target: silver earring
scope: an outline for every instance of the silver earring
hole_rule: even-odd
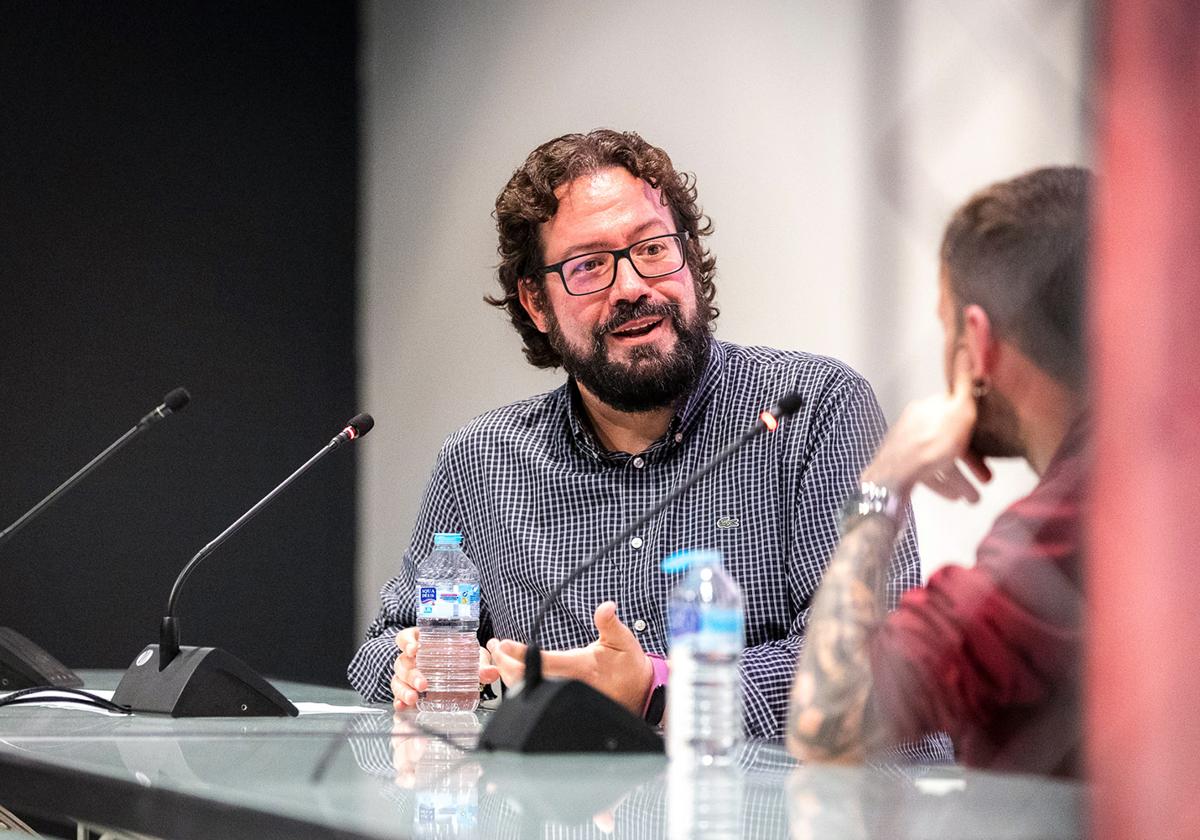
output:
[[[976,379],[973,384],[973,395],[976,399],[980,399],[988,394],[990,390],[990,385],[985,379]]]

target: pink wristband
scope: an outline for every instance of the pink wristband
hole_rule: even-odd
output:
[[[641,716],[645,718],[656,689],[669,683],[669,665],[661,655],[651,653],[647,653],[652,665],[652,680]]]

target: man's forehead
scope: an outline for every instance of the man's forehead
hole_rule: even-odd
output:
[[[561,184],[553,191],[559,204],[552,220],[564,213],[570,214],[600,210],[636,193],[656,208],[665,206],[660,191],[622,167],[608,167],[589,172]]]
[[[638,176],[623,167],[606,167],[602,169],[596,169],[558,185],[554,190],[554,198],[558,199],[559,209],[564,204],[579,204],[601,200],[633,187],[641,191],[643,197],[661,204],[661,193]]]

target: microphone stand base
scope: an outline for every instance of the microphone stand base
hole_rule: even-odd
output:
[[[239,717],[296,716],[299,712],[290,701],[241,660],[219,648],[185,646],[163,671],[159,669],[159,645],[148,645],[138,656],[123,676],[113,696],[113,703],[130,707],[133,711],[164,714],[174,717]]]
[[[530,753],[664,753],[664,743],[655,729],[606,696],[579,681],[544,680],[535,687],[506,697],[491,717],[479,739],[478,749]]]
[[[0,627],[0,691],[7,692],[33,687],[77,688],[83,686],[82,679],[39,646],[18,632],[8,627]]]

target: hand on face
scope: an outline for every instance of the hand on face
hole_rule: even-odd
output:
[[[862,479],[887,487],[894,492],[908,495],[917,483],[924,483],[937,493],[949,499],[965,498],[973,502],[979,500],[978,492],[956,463],[961,460],[983,483],[991,479],[991,471],[969,446],[977,415],[968,352],[960,347],[955,353],[950,392],[910,403],[889,432],[872,462],[863,473]]]
[[[394,710],[399,711],[417,706],[418,693],[427,690],[428,682],[415,665],[419,644],[419,628],[411,627],[401,631],[396,635],[395,643],[401,652],[395,661],[394,675],[391,681]],[[492,663],[487,651],[480,649],[479,678],[480,684],[490,684],[500,677],[499,672]]]
[[[617,605],[611,600],[598,605],[594,615],[594,622],[599,634],[598,640],[583,648],[565,651],[542,651],[543,672],[546,676],[581,680],[636,714],[641,714],[653,677],[653,666],[631,630],[617,618]],[[491,639],[486,646],[504,682],[511,687],[523,679],[526,645],[515,641]]]

